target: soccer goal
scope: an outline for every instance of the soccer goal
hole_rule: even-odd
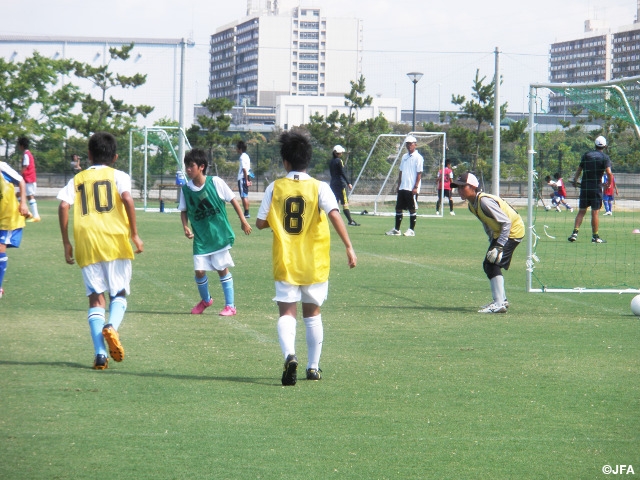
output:
[[[582,153],[594,149],[593,136],[587,126],[576,129],[584,139],[584,152],[571,151],[567,144],[551,146],[548,137],[543,138],[545,107],[555,113],[582,110],[590,113],[587,122],[594,122],[592,129],[601,129],[601,125],[595,124],[594,118],[619,120],[640,138],[639,116],[640,94],[640,76],[612,81],[583,84],[531,84],[529,95],[528,183],[527,288],[528,292],[561,292],[640,293],[640,191],[637,186],[640,182],[640,174],[616,171],[615,149],[607,152],[611,157],[617,192],[614,203],[610,209],[601,208],[598,216],[600,237],[607,243],[591,243],[591,209],[587,210],[576,242],[567,241],[572,233],[577,212],[580,188],[571,185]],[[544,178],[555,175],[564,178],[568,204],[557,207],[550,203],[549,194],[553,191]]]
[[[184,174],[184,166],[179,154],[181,142],[186,149],[192,149],[183,128],[170,126],[158,126],[131,130],[129,136],[129,173],[140,196],[143,200],[145,211],[171,211],[176,209],[164,208],[164,200],[177,202],[179,184],[177,186],[176,175],[182,174],[182,179],[186,178]],[[148,207],[149,200],[158,200],[158,207]]]
[[[403,155],[407,152],[404,140],[407,135],[393,134],[381,134],[376,139],[357,177],[349,196],[352,211],[360,210],[369,214],[390,216],[395,215],[395,206],[397,194],[397,183],[400,163]],[[410,132],[417,139],[417,151],[424,157],[424,162],[421,185],[418,197],[418,215],[424,217],[442,216],[442,212],[436,216],[435,205],[437,199],[436,182],[437,172],[445,166],[446,133],[441,132]]]

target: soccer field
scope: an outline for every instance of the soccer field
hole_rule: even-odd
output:
[[[603,466],[630,465],[640,474],[640,323],[628,308],[632,295],[525,293],[525,245],[519,246],[505,280],[510,307],[507,314],[483,315],[475,312],[490,299],[489,284],[481,268],[487,242],[480,222],[460,207],[455,217],[418,219],[415,237],[388,237],[383,234],[394,225],[391,217],[355,217],[363,226],[348,228],[360,263],[350,271],[342,243],[332,230],[332,267],[328,299],[321,309],[325,328],[321,382],[299,381],[295,387],[281,387],[282,358],[276,332],[277,310],[271,271],[271,231],[263,230],[244,237],[234,212],[228,211],[238,238],[232,251],[237,317],[219,317],[223,295],[215,273],[209,277],[214,306],[198,317],[188,313],[199,299],[195,285],[190,241],[183,236],[179,215],[138,212],[138,225],[146,250],[135,259],[129,307],[119,332],[127,358],[103,371],[92,370],[93,352],[86,316],[87,303],[79,267],[65,264],[55,201],[39,201],[43,222],[26,226],[22,248],[11,250],[0,304],[0,479],[85,479],[105,476],[126,479],[422,479],[605,478]],[[297,345],[301,368],[307,363],[303,323],[299,317]],[[585,241],[570,248],[599,248]],[[252,225],[258,207],[252,204]]]

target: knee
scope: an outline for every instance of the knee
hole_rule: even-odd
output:
[[[487,260],[485,259],[483,263],[483,269],[489,280],[490,280],[495,277],[501,275],[501,269],[498,265],[491,263]]]

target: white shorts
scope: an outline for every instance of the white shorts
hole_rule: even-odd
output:
[[[36,192],[37,185],[34,181],[34,183],[26,183],[26,187],[25,192],[27,196],[35,196]]]
[[[275,281],[276,295],[273,300],[277,302],[290,303],[295,303],[299,301],[310,304],[321,306],[327,297],[328,291],[328,282],[319,283],[315,284],[302,286],[294,285],[281,281]]]
[[[235,266],[230,253],[230,247],[210,254],[202,255],[193,255],[194,263],[194,270],[207,271],[222,271],[226,268]]]
[[[86,295],[88,296],[93,293],[101,293],[108,292],[110,296],[114,296],[123,289],[129,295],[132,272],[131,260],[127,259],[119,259],[108,262],[102,262],[86,266],[81,269],[86,289]]]

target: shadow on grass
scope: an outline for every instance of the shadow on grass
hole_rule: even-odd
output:
[[[251,383],[259,385],[275,386],[282,387],[281,383],[277,382],[275,384],[273,378],[228,377],[223,377],[173,374],[158,372],[136,372],[107,369],[96,373],[102,375],[125,375],[141,377],[158,378],[165,378],[179,380],[210,381],[223,381],[243,383]],[[47,366],[67,368],[72,368],[84,370],[94,370],[90,365],[71,362],[36,362],[16,361],[0,360],[0,366],[6,365],[21,366]]]

